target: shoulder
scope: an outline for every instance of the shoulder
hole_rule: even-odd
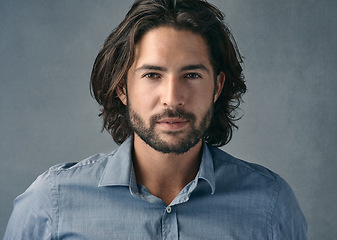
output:
[[[286,181],[276,173],[263,166],[256,164],[247,162],[236,158],[218,148],[209,147],[213,160],[215,174],[219,176],[217,180],[217,188],[219,187],[225,192],[231,191],[244,192],[250,192],[250,196],[254,196],[258,201],[254,202],[256,208],[257,204],[263,203],[266,213],[268,213],[268,228],[272,234],[272,239],[295,239],[302,240],[306,239],[306,234],[307,226],[305,218],[300,208],[299,204],[293,191]]]
[[[104,167],[109,156],[113,155],[115,151],[107,154],[97,154],[78,162],[57,164],[38,176],[36,180],[27,188],[25,192],[18,196],[14,201],[14,207],[6,231],[4,239],[50,239],[55,233],[53,229],[57,229],[58,209],[58,193],[60,190],[60,186],[74,183],[91,182],[95,183],[95,174],[101,171]]]
[[[216,147],[209,147],[213,160],[215,170],[224,168],[228,169],[232,169],[235,170],[234,173],[240,173],[244,174],[245,173],[250,174],[257,175],[261,178],[263,178],[267,181],[276,181],[281,183],[279,184],[284,184],[285,182],[279,175],[265,167],[262,166],[258,164],[248,162],[237,158]]]
[[[263,194],[266,194],[275,198],[275,203],[279,194],[284,193],[294,196],[291,188],[287,182],[281,177],[278,174],[267,168],[258,164],[252,163],[236,158],[229,154],[218,148],[210,147],[210,151],[213,159],[214,167],[214,171],[220,176],[220,181],[225,182],[229,182],[236,187],[243,186],[253,188]]]
[[[102,164],[104,165],[109,156],[113,155],[114,154],[116,150],[115,151],[108,153],[99,153],[91,156],[81,161],[77,162],[71,162],[61,163],[53,166],[48,169],[44,174],[59,174],[63,172],[74,171],[78,170],[78,169],[94,167],[99,166]]]
[[[37,182],[45,181],[49,181],[53,184],[59,184],[63,182],[68,181],[71,179],[76,180],[93,180],[93,178],[98,177],[103,171],[107,163],[110,158],[116,151],[116,150],[109,153],[101,153],[93,155],[85,159],[78,162],[67,162],[58,164],[51,167],[45,172],[37,178]]]

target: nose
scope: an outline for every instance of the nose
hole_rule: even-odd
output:
[[[185,92],[183,84],[179,79],[179,77],[173,76],[169,76],[164,82],[162,92],[162,98],[161,100],[163,105],[170,108],[174,108],[185,105]]]

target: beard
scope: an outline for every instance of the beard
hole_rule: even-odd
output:
[[[197,127],[196,122],[196,118],[195,114],[179,109],[174,110],[168,109],[161,113],[151,116],[149,123],[151,124],[147,128],[145,122],[142,118],[129,104],[127,110],[128,120],[133,132],[137,134],[145,143],[157,151],[166,154],[170,153],[179,154],[183,154],[190,150],[193,147],[203,138],[209,127],[213,113],[213,105],[211,105],[207,112],[202,117],[200,124]],[[179,131],[166,131],[165,134],[177,137],[176,142],[172,144],[170,144],[161,138],[160,139],[160,134],[156,133],[155,128],[159,120],[165,118],[174,118],[176,117],[184,120],[188,120],[190,126],[189,128],[183,137],[179,136],[182,133]]]

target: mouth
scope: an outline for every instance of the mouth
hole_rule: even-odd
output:
[[[164,118],[166,119],[162,119],[156,122],[158,126],[164,130],[171,131],[175,131],[180,130],[189,124],[189,120],[178,118]]]

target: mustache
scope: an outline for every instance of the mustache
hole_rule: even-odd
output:
[[[166,109],[161,113],[154,115],[151,118],[151,124],[155,124],[158,121],[164,118],[178,118],[191,121],[191,122],[195,122],[196,118],[196,117],[194,114],[181,109]]]

